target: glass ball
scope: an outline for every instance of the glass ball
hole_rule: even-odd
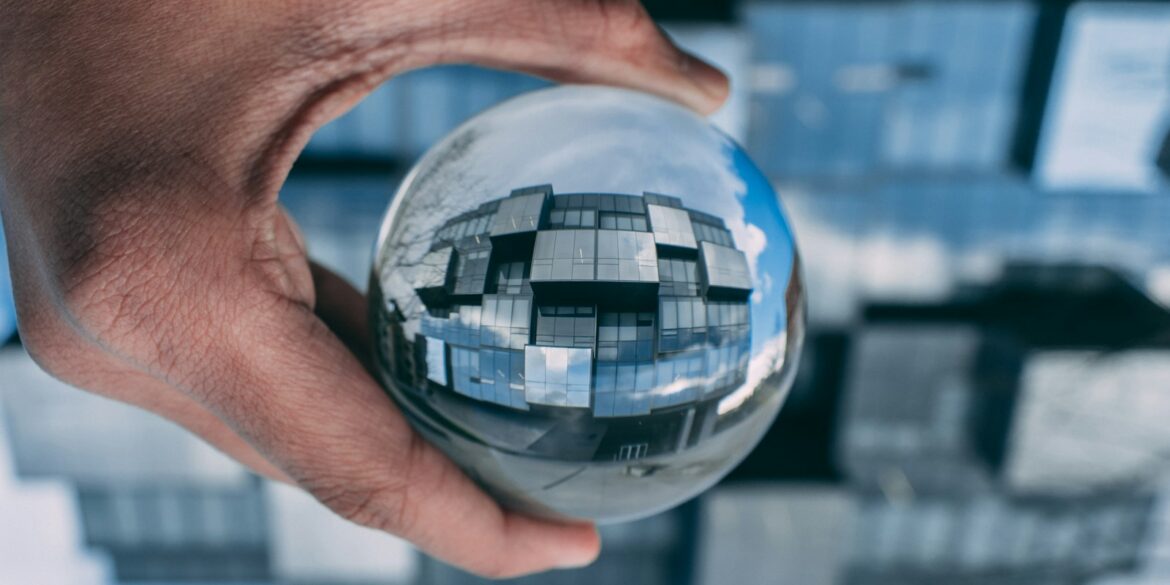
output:
[[[697,114],[656,97],[614,88],[567,86],[534,92],[505,102],[463,124],[425,154],[402,182],[384,219],[376,248],[370,294],[380,380],[417,430],[504,505],[533,515],[610,522],[636,519],[673,507],[711,487],[749,453],[772,423],[791,386],[803,336],[804,298],[798,254],[788,222],[768,181],[738,145]]]

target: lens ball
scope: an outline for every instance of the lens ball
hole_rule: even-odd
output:
[[[425,154],[403,181],[383,222],[375,254],[370,294],[379,380],[419,432],[504,505],[538,516],[611,522],[636,519],[673,507],[712,486],[748,454],[772,423],[792,383],[804,330],[804,298],[798,255],[788,221],[769,182],[735,142],[697,115],[663,99],[620,89],[570,86],[539,91],[508,101],[466,122]]]

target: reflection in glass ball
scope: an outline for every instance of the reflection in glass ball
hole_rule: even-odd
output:
[[[690,111],[654,97],[612,88],[560,87],[516,98],[472,119],[431,149],[404,180],[384,221],[377,246],[371,291],[380,378],[416,428],[502,503],[536,515],[610,521],[634,519],[670,508],[710,487],[746,456],[772,422],[790,388],[803,334],[804,302],[797,254],[790,229],[767,180],[734,142]]]

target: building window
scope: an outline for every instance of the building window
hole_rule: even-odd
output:
[[[700,257],[708,287],[744,291],[750,291],[752,287],[751,276],[745,255],[740,251],[733,248],[717,245],[707,242],[702,242],[700,246]]]
[[[601,212],[612,212],[630,214],[645,215],[645,204],[643,198],[639,196],[617,195],[601,195],[598,199],[598,207]]]
[[[694,297],[661,297],[659,303],[660,328],[659,352],[675,352],[706,343],[708,338],[708,310],[702,298]]]
[[[529,194],[512,196],[501,200],[493,220],[490,233],[493,237],[525,232],[532,232],[538,229],[548,192],[536,192]]]
[[[599,316],[594,412],[595,416],[624,416],[648,413],[651,407],[655,377],[654,366],[654,314],[647,312],[601,312]]]
[[[426,352],[425,356],[426,368],[426,375],[428,379],[442,386],[447,386],[446,357],[445,344],[442,340],[425,337],[426,343]]]
[[[689,214],[685,210],[648,204],[647,209],[655,242],[660,245],[677,247],[689,249],[695,249],[697,245]]]
[[[655,364],[656,386],[659,390],[655,393],[652,408],[663,408],[697,401],[700,397],[700,391],[705,387],[705,355],[702,350],[660,356]]]
[[[500,264],[497,268],[496,289],[496,294],[509,294],[514,295],[522,293],[525,276],[526,262],[508,262]]]
[[[596,223],[597,215],[595,210],[591,209],[555,209],[550,212],[549,226],[556,229],[571,228],[591,228],[596,227]]]
[[[491,245],[456,251],[454,294],[478,295],[483,293],[490,262]]]
[[[594,279],[597,231],[589,230],[580,230],[567,229],[559,230],[541,231],[537,233],[532,263],[531,281],[589,281]]]
[[[654,314],[647,312],[601,312],[599,318],[597,346],[598,350],[598,360],[630,362],[649,360],[653,359],[654,323]]]
[[[657,282],[659,278],[658,271],[657,255],[652,234],[624,231],[605,231],[597,231],[597,280],[616,282]]]
[[[706,349],[705,364],[707,383],[706,394],[718,393],[736,387],[744,381],[748,366],[750,343],[746,338],[734,344],[719,346],[711,346]]]
[[[449,223],[440,229],[437,234],[435,240],[437,242],[446,242],[457,241],[469,237],[487,234],[491,221],[491,215],[481,215],[479,216],[460,220]]]
[[[524,351],[481,349],[479,353],[479,378],[482,399],[508,407],[527,410],[528,408],[525,398],[524,375]]]
[[[543,346],[576,347],[585,347],[592,348],[594,344],[596,325],[594,308],[590,306],[545,306],[538,309],[536,344]]]
[[[616,461],[628,461],[644,458],[648,452],[649,443],[635,443],[620,446],[618,453],[614,457]]]
[[[647,224],[645,216],[640,214],[636,214],[612,212],[600,212],[600,228],[610,230],[639,231],[643,232],[647,231]]]
[[[732,237],[729,231],[722,227],[700,222],[693,222],[693,227],[696,239],[699,241],[705,241],[727,247],[734,247]]]
[[[667,207],[676,208],[683,208],[681,198],[649,192],[644,192],[643,198],[646,203]]]
[[[521,350],[529,342],[531,316],[531,297],[484,295],[480,323],[480,337],[478,345],[485,347],[507,348]]]
[[[451,353],[453,384],[454,390],[458,393],[471,398],[482,400],[482,393],[479,378],[480,367],[479,360],[479,352],[473,349],[451,346]]]
[[[663,258],[658,259],[660,284],[659,294],[665,296],[699,296],[699,283],[697,263],[693,260],[673,258]]]
[[[453,388],[457,393],[480,401],[489,402],[516,409],[528,410],[524,394],[524,352],[494,349],[475,349],[451,346],[451,353]]]
[[[750,329],[750,316],[748,302],[716,302],[708,302],[706,309],[706,325],[708,329],[708,336],[713,344],[720,345],[736,341],[748,336]]]
[[[525,349],[524,356],[525,378],[525,399],[528,403],[552,406],[589,408],[590,404],[592,350],[587,348],[542,347],[529,345]]]

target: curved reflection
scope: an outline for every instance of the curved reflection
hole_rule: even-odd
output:
[[[504,503],[539,514],[609,520],[636,518],[675,505],[713,484],[751,449],[776,415],[790,384],[803,329],[803,296],[793,238],[770,186],[736,145],[697,116],[658,99],[622,90],[578,87],[547,90],[506,103],[468,122],[428,153],[405,180],[385,220],[379,240],[371,289],[382,381],[420,431]]]

